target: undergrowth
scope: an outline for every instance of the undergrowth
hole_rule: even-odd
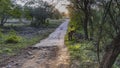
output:
[[[97,58],[95,57],[97,57],[94,49],[95,49],[91,42],[87,41],[86,41],[79,43],[72,43],[75,41],[67,41],[66,39],[65,43],[67,46],[70,53],[71,59],[71,68],[97,68],[98,67]]]

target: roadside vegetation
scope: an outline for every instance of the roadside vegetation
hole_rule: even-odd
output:
[[[71,58],[71,68],[119,68],[120,66],[120,44],[119,46],[120,38],[120,26],[119,22],[120,14],[120,7],[119,3],[120,3],[118,0],[70,0],[71,5],[68,5],[68,7],[70,18],[71,19],[69,24],[68,31],[68,32],[65,39],[67,40],[65,42],[70,52]]]

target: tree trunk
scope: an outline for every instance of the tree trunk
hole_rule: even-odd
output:
[[[85,39],[88,39],[88,21],[89,19],[87,9],[86,7],[85,16],[85,17],[83,25],[84,29]]]
[[[1,21],[0,26],[4,26],[4,25],[6,22],[8,18],[8,16],[7,15],[3,15]]]
[[[4,24],[4,18],[5,20],[4,16],[1,20],[0,26],[3,26]]]
[[[90,7],[89,2],[90,4],[89,0],[84,0],[84,9],[85,7],[84,11],[85,17],[83,26],[84,26],[85,39],[89,39],[88,32],[88,27],[89,17]]]
[[[35,19],[32,15],[31,18],[32,16],[30,25],[33,26],[34,23],[35,25]]]
[[[84,20],[84,27],[85,39],[88,39],[88,20],[87,13]]]
[[[90,33],[90,37],[93,38],[94,34],[93,22],[91,18],[89,19],[90,23],[90,31],[91,29]]]
[[[113,40],[110,45],[106,47],[106,52],[103,57],[102,61],[99,68],[112,68],[112,66],[114,63],[120,52],[120,32],[117,37],[114,39]]]

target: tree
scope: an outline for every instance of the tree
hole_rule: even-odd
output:
[[[6,22],[9,17],[20,18],[22,10],[21,12],[21,10],[20,6],[17,5],[11,2],[13,1],[10,0],[0,0],[0,6],[1,4],[0,9],[1,9],[0,12],[0,18],[1,20],[0,25],[3,26]]]
[[[106,48],[106,52],[103,57],[101,64],[99,68],[112,68],[112,66],[114,63],[116,59],[120,53],[120,38],[119,40],[120,36],[120,32],[113,40],[110,45],[109,44]]]
[[[120,33],[120,22],[119,24],[120,20],[119,21],[120,17],[119,18],[120,11],[120,4],[119,6],[120,1],[116,0],[70,0],[71,3],[69,7],[68,7],[70,14],[71,22],[73,22],[69,24],[74,24],[74,27],[76,26],[75,24],[80,25],[77,27],[81,27],[79,31],[80,33],[80,31],[84,31],[85,37],[86,39],[91,37],[93,38],[92,41],[94,41],[95,44],[93,45],[96,45],[96,52],[98,59],[99,64],[100,62],[100,68],[111,68],[120,52],[119,42],[120,42],[119,38],[120,34],[119,31]],[[102,59],[102,61],[101,62],[101,58],[100,57],[98,57],[104,53],[105,52],[105,53]],[[104,48],[106,48],[106,50],[104,51]],[[78,20],[79,24],[77,22]],[[106,45],[110,44],[109,45],[109,46]],[[82,24],[82,28],[81,26]],[[101,52],[102,54],[100,54]]]
[[[78,18],[82,20],[80,21],[82,24],[83,30],[84,28],[85,39],[89,39],[88,32],[88,24],[91,22],[89,21],[90,19],[91,14],[90,16],[91,10],[91,4],[94,2],[90,0],[70,0],[72,4],[71,5],[74,11],[80,14],[82,14],[82,16],[78,16],[81,18]]]
[[[25,7],[27,7],[30,12],[29,14],[32,17],[32,20],[34,19],[34,21],[33,20],[31,24],[35,26],[41,26],[44,25],[46,22],[45,21],[47,18],[53,18],[55,16],[56,17],[57,15],[61,14],[55,9],[55,7],[52,5],[49,4],[50,4],[41,0],[32,1],[32,0],[29,1],[28,2],[26,2]],[[55,14],[58,13],[58,14]],[[56,15],[56,16],[55,15]]]
[[[108,0],[105,4],[106,8],[105,6],[105,12],[104,17],[106,21],[111,22],[108,24],[111,24],[111,28],[112,28],[109,32],[109,35],[111,35],[113,39],[111,43],[108,45],[106,47],[105,53],[102,60],[99,68],[112,68],[112,66],[116,60],[116,59],[120,53],[120,45],[119,41],[120,43],[119,37],[120,39],[120,32],[119,34],[120,30],[119,22],[118,18],[119,20],[119,14],[120,10],[116,10],[119,9],[119,3],[118,5],[119,1],[115,0],[117,1],[111,0],[109,2]],[[111,34],[110,32],[111,30],[112,32]]]
[[[1,20],[0,25],[3,26],[5,22],[6,22],[9,15],[10,14],[12,5],[10,0],[0,0],[0,6],[1,4],[0,9],[1,9],[0,12],[0,18]]]
[[[54,9],[52,13],[51,14],[53,19],[58,19],[62,18],[62,13],[60,13],[58,9]]]

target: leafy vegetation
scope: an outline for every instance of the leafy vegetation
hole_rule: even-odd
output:
[[[71,48],[72,48],[76,47],[76,44],[79,44],[81,46],[83,44],[86,44],[85,48],[91,48],[90,50],[94,50],[94,52],[88,51],[88,53],[92,55],[93,58],[94,56],[95,61],[90,60],[89,62],[97,62],[98,66],[98,67],[91,67],[94,68],[119,68],[119,63],[118,61],[120,58],[118,56],[119,55],[120,51],[119,47],[120,45],[118,45],[120,40],[118,40],[120,34],[119,25],[119,6],[119,1],[117,0],[70,0],[71,5],[68,5],[68,7],[70,18],[71,19],[69,25],[70,28],[75,28],[74,32],[73,30],[72,32],[69,28],[67,38],[72,37],[72,40],[69,40],[69,39],[65,42],[69,42],[73,41],[73,43],[69,44],[67,44],[68,48],[71,47],[69,51],[73,51],[72,55],[74,56],[74,53],[76,54],[75,56],[79,55],[80,54],[79,58],[81,58],[81,56],[85,56],[79,52],[74,52],[74,50],[71,50]],[[83,46],[78,49],[80,52],[81,50],[83,51],[82,53],[86,53],[87,52],[83,52],[87,49],[82,49],[80,48],[84,47],[84,46]],[[82,64],[80,60],[79,66],[80,65],[84,64],[83,62]],[[91,45],[88,45],[86,43],[89,43],[87,41],[91,42],[89,44]],[[87,67],[82,67],[85,68],[89,68],[89,66]],[[87,57],[89,57],[90,56],[86,54]],[[94,66],[94,64],[90,64],[92,65]],[[88,59],[90,59],[89,58],[85,58]],[[73,27],[70,26],[72,25]],[[95,55],[96,53],[96,57]],[[118,59],[116,58],[118,57]],[[76,59],[78,59],[77,57]],[[115,61],[115,65],[114,63]],[[75,46],[74,45],[75,43]],[[71,46],[72,44],[72,47]]]
[[[18,36],[14,30],[12,30],[10,31],[8,36],[6,36],[5,41],[7,43],[17,43],[21,41],[23,39],[19,36]]]
[[[96,53],[96,49],[92,42],[88,41],[83,40],[85,41],[81,40],[83,41],[79,43],[77,43],[73,40],[74,41],[70,41],[66,40],[65,44],[66,44],[70,53],[71,63],[70,62],[71,68],[98,68],[97,57]]]

